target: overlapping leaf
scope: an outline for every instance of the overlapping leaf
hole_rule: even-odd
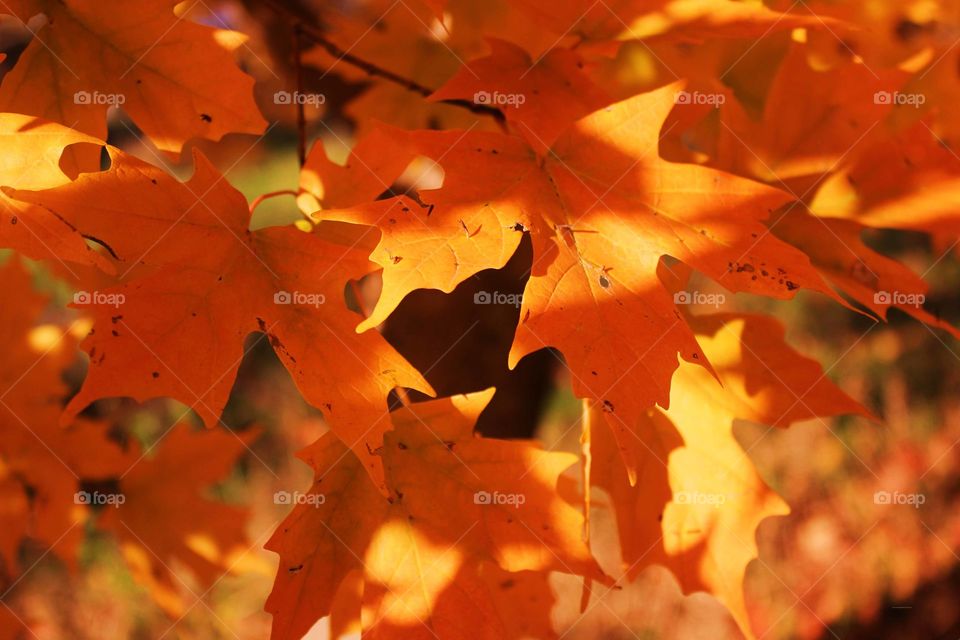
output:
[[[43,437],[57,429],[58,396],[66,392],[58,374],[69,356],[70,337],[65,345],[57,345],[46,355],[30,343],[29,334],[47,301],[33,291],[29,275],[16,260],[6,263],[0,272],[4,285],[0,290],[0,311],[3,315],[0,334],[6,365],[2,372],[0,435],[0,479],[4,492],[0,541],[0,558],[6,575],[13,576],[20,570],[18,550],[23,539],[29,537],[57,550],[58,555],[71,563],[75,562],[81,531],[77,526],[82,515],[74,512],[75,472],[57,459],[57,454],[46,447]]]
[[[159,169],[113,150],[111,169],[47,191],[15,192],[16,198],[45,207],[106,246],[121,278],[116,287],[87,293],[78,306],[94,316],[94,328],[83,344],[91,359],[85,383],[68,407],[68,418],[96,399],[111,396],[131,396],[140,400],[161,396],[177,397],[195,409],[209,426],[217,423],[243,356],[243,341],[250,332],[264,332],[308,401],[323,411],[335,429],[377,478],[382,474],[376,455],[386,423],[386,395],[396,386],[431,391],[422,377],[375,332],[358,335],[352,330],[359,318],[345,306],[344,284],[373,270],[366,257],[364,230],[324,224],[313,234],[287,226],[248,232],[249,210],[241,194],[230,187],[205,159],[197,153],[195,175],[183,184]]]
[[[593,432],[592,481],[609,492],[617,515],[623,559],[629,576],[650,564],[662,564],[672,569],[685,591],[706,590],[714,595],[729,608],[745,634],[751,634],[743,592],[745,566],[757,555],[755,532],[763,518],[788,513],[787,505],[764,482],[732,433],[735,419],[745,419],[783,427],[800,420],[849,413],[870,414],[827,379],[819,365],[788,347],[778,321],[763,316],[715,314],[689,320],[720,381],[701,368],[684,362],[673,379],[670,410],[654,409],[637,423],[637,437],[643,440],[643,455],[634,487],[618,462],[617,445],[604,427]]]
[[[478,104],[501,109],[507,120],[516,127],[518,133],[538,152],[544,152],[566,128],[575,121],[613,101],[582,72],[584,63],[574,52],[566,49],[555,49],[534,61],[521,47],[499,40],[490,40],[492,54],[463,66],[447,83],[431,96],[432,100],[456,99],[471,100]]]
[[[95,139],[63,126],[24,115],[6,113],[0,115],[0,138],[4,151],[0,161],[0,186],[23,189],[45,189],[68,183],[69,178],[60,167],[61,156],[66,148],[74,144],[86,146],[96,143]],[[15,249],[32,258],[54,261],[72,261],[97,264],[106,268],[108,264],[86,245],[83,238],[69,223],[44,208],[13,200],[0,192],[0,246]]]
[[[658,133],[680,87],[671,86],[621,102],[590,115],[568,128],[542,157],[520,139],[500,134],[465,132],[394,132],[416,152],[438,161],[444,172],[444,185],[439,189],[340,210],[320,212],[323,218],[380,225],[382,238],[370,258],[383,267],[383,294],[361,329],[381,322],[412,289],[428,287],[448,291],[481,269],[502,267],[519,245],[521,234],[529,231],[534,250],[531,276],[525,288],[519,324],[510,357],[512,367],[527,353],[549,346],[561,349],[573,373],[576,394],[591,398],[622,419],[618,440],[629,463],[635,444],[630,428],[652,404],[668,405],[670,377],[677,366],[677,357],[706,364],[704,356],[655,272],[662,256],[671,255],[711,276],[729,289],[788,299],[801,287],[835,295],[802,253],[772,236],[762,223],[771,211],[790,200],[788,194],[733,176],[697,166],[667,163],[657,156]]]
[[[152,588],[154,595],[161,604],[172,602],[167,592],[174,592],[177,585],[171,572],[173,566],[186,566],[205,587],[211,585],[228,572],[249,548],[244,529],[247,515],[245,509],[212,499],[210,485],[224,479],[245,450],[253,434],[235,435],[221,430],[194,432],[184,423],[170,428],[157,443],[128,464],[118,475],[117,487],[123,503],[102,510],[98,525],[116,536],[123,554],[137,579]]]
[[[557,477],[576,460],[569,454],[547,452],[527,442],[511,442],[473,437],[472,424],[491,396],[489,392],[460,398],[439,400],[398,410],[393,416],[395,429],[387,434],[383,452],[390,497],[385,500],[363,472],[354,456],[332,437],[324,437],[301,454],[314,469],[317,478],[306,496],[279,528],[266,547],[280,554],[281,567],[266,609],[274,614],[274,638],[298,638],[319,618],[330,613],[336,590],[352,571],[363,572],[363,629],[373,637],[507,637],[518,634],[519,617],[502,601],[503,581],[528,580],[523,572],[556,570],[602,578],[581,537],[582,517],[556,494]]]
[[[889,308],[896,308],[911,315],[920,321],[960,336],[958,329],[924,308],[928,284],[903,264],[879,254],[868,247],[860,237],[867,228],[856,221],[833,218],[819,218],[797,209],[788,211],[779,216],[772,230],[780,238],[805,252],[817,268],[829,282],[858,302],[881,317],[886,319]]]
[[[172,0],[140,0],[131,11],[93,0],[15,0],[0,7],[0,13],[10,14],[25,23],[41,12],[47,20],[0,86],[0,110],[29,114],[56,121],[100,139],[106,139],[106,114],[109,106],[121,106],[160,149],[178,152],[187,139],[201,137],[215,140],[230,132],[261,133],[266,125],[253,100],[253,79],[238,70],[226,42],[215,29],[195,24],[175,14]],[[98,156],[87,153],[82,157],[71,157],[70,161],[84,167]]]
[[[765,35],[777,27],[785,29],[811,24],[817,19],[813,16],[783,14],[770,10],[760,4],[722,0],[706,3],[695,0],[614,0],[590,3],[579,0],[521,0],[515,4],[518,8],[528,13],[535,22],[543,25],[560,35],[598,41],[641,38],[669,31],[684,31],[697,37],[708,35],[723,37],[757,37]]]

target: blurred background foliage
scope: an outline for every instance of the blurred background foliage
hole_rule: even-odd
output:
[[[895,311],[884,325],[815,296],[803,294],[790,304],[730,295],[725,308],[769,312],[785,323],[791,345],[823,364],[831,378],[883,420],[879,424],[859,417],[805,422],[784,430],[741,422],[735,433],[764,478],[792,507],[791,516],[766,520],[758,532],[760,558],[749,566],[745,588],[755,631],[764,640],[847,638],[857,639],[950,638],[960,637],[960,511],[956,508],[960,487],[960,359],[955,340]],[[310,484],[312,472],[292,455],[327,430],[319,413],[305,404],[268,345],[260,343],[245,358],[223,421],[240,433],[256,427],[262,430],[231,476],[210,490],[218,499],[248,507],[249,554],[207,592],[176,566],[179,581],[161,603],[150,589],[135,581],[113,538],[91,530],[83,543],[79,572],[72,573],[42,549],[23,549],[30,575],[22,581],[6,580],[9,596],[42,639],[264,638],[269,635],[270,617],[261,610],[276,570],[276,557],[261,546],[288,509],[270,499],[276,490],[294,491]],[[546,350],[527,358],[512,373],[504,367],[519,310],[506,305],[470,305],[477,290],[521,293],[531,250],[526,244],[503,270],[481,273],[448,295],[422,290],[409,296],[382,329],[389,341],[428,377],[441,396],[497,386],[497,395],[480,420],[479,432],[498,437],[539,437],[548,447],[578,452],[580,403],[572,394],[559,354]],[[280,123],[259,146],[248,136],[229,136],[217,143],[196,143],[250,201],[262,193],[298,187],[294,110],[272,104],[269,96],[286,85],[284,40],[275,40],[233,3],[216,3],[217,16],[239,30],[260,32],[241,53],[245,69],[257,78],[257,98],[266,118]],[[635,584],[608,596],[608,604],[581,618],[561,612],[578,611],[579,584],[557,577],[556,623],[564,638],[639,638],[652,623],[644,598],[651,593],[679,595],[674,579],[652,571]],[[865,239],[872,248],[905,262],[932,284],[927,306],[955,324],[960,323],[960,265],[954,252],[942,259],[924,234],[875,232]],[[346,109],[366,85],[361,78],[328,76],[308,67],[307,83],[322,87],[328,102],[310,118],[308,136],[323,143],[334,161],[345,158],[357,128]],[[127,436],[147,444],[186,408],[172,401],[109,400],[97,403],[89,414],[107,419]],[[78,316],[66,307],[73,290],[61,274],[31,263],[37,288],[53,296],[38,324],[67,325]],[[188,151],[180,163],[159,154],[115,115],[109,142],[152,162],[164,161],[178,176],[190,175]],[[656,66],[640,46],[627,45],[619,55],[617,74],[639,85],[650,83]],[[599,559],[615,564],[616,534],[602,495],[596,497],[594,546]],[[289,223],[301,217],[292,198],[277,197],[259,206],[252,227]],[[769,36],[730,81],[776,68],[762,58],[787,46],[782,36]],[[9,56],[0,69],[8,70],[30,37],[15,25],[0,21],[0,40]],[[872,496],[882,487],[927,496],[923,507],[876,505]],[[678,606],[671,615],[722,616],[715,603]],[[80,356],[66,377],[75,391],[83,377]],[[376,278],[364,282],[359,290],[368,303],[377,296]],[[738,95],[750,106],[750,91],[765,83],[749,82]],[[318,625],[311,637],[325,638],[326,626]],[[268,70],[262,59],[281,70],[279,77]],[[703,280],[701,291],[717,287]]]

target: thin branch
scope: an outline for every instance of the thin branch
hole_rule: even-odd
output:
[[[299,34],[319,46],[335,59],[349,64],[365,72],[372,77],[380,78],[396,84],[410,91],[417,93],[426,98],[433,94],[435,90],[362,59],[344,50],[328,39],[320,28],[304,23],[302,17],[275,0],[263,0],[264,4],[278,14],[282,14],[296,24]],[[496,120],[500,126],[505,128],[506,119],[503,112],[498,108],[476,104],[470,101],[461,99],[450,99],[437,102],[463,108],[478,115],[490,116]]]

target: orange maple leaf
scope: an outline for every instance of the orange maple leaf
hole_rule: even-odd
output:
[[[746,635],[752,636],[742,590],[745,567],[757,554],[755,532],[763,518],[789,513],[786,503],[766,485],[733,435],[734,420],[745,419],[783,428],[799,420],[843,414],[871,414],[833,385],[816,362],[804,357],[785,344],[782,327],[772,318],[754,315],[712,314],[689,318],[719,380],[700,367],[684,362],[673,380],[669,410],[654,409],[637,424],[637,436],[644,443],[637,481],[634,485],[618,461],[618,447],[608,430],[600,428],[592,433],[592,482],[609,491],[616,515],[626,573],[631,577],[650,564],[662,564],[673,570],[685,592],[703,590],[713,594],[728,607]]]
[[[246,202],[199,153],[195,154],[196,172],[188,183],[179,182],[161,170],[111,148],[111,171],[83,175],[75,182],[42,192],[11,191],[17,199],[41,205],[107,245],[119,275],[119,284],[103,291],[79,293],[74,306],[90,312],[95,326],[83,344],[91,360],[85,384],[67,407],[65,421],[98,398],[129,395],[139,400],[162,396],[178,398],[196,410],[207,425],[217,424],[244,354],[243,341],[250,332],[264,332],[307,400],[323,411],[332,426],[377,478],[383,476],[377,451],[388,423],[386,397],[395,386],[433,392],[421,376],[374,331],[358,335],[353,330],[360,317],[347,308],[343,294],[345,283],[376,269],[366,258],[370,250],[362,229],[346,225],[322,225],[312,234],[290,226],[248,231],[250,213]]]
[[[187,139],[199,137],[217,140],[228,132],[261,133],[266,125],[253,100],[253,79],[237,69],[229,49],[221,44],[215,29],[190,22],[175,14],[172,0],[145,0],[137,3],[135,12],[92,0],[12,0],[0,9],[25,23],[38,13],[47,16],[44,24],[0,86],[0,110],[26,113],[57,121],[101,139],[106,139],[106,111],[112,106],[121,106],[161,150],[178,152]],[[88,154],[76,165],[88,167],[99,158]]]
[[[394,132],[419,153],[438,161],[445,174],[441,189],[419,192],[417,201],[405,196],[339,210],[319,211],[321,218],[380,225],[381,239],[370,258],[383,267],[383,292],[370,316],[360,326],[360,331],[382,322],[410,290],[427,287],[448,291],[481,269],[502,267],[517,248],[523,232],[530,232],[534,252],[532,270],[523,295],[520,320],[509,360],[511,368],[526,354],[547,346],[560,348],[574,376],[574,392],[602,404],[615,427],[629,467],[636,443],[629,431],[650,405],[668,405],[670,378],[677,366],[678,352],[685,360],[708,364],[670,294],[657,279],[659,259],[668,254],[707,274],[729,289],[788,299],[800,288],[809,288],[840,300],[802,253],[773,236],[763,224],[769,213],[792,199],[787,193],[708,168],[664,162],[657,154],[660,126],[672,107],[679,86],[674,85],[612,105],[581,120],[566,131],[542,158],[520,139],[500,134],[467,132]]]
[[[110,438],[104,425],[82,419],[65,428],[58,426],[62,403],[68,391],[60,376],[75,356],[76,342],[69,327],[54,325],[37,325],[37,320],[46,303],[46,297],[33,290],[30,276],[16,258],[0,268],[0,279],[5,284],[0,290],[0,345],[5,355],[5,366],[0,374],[0,479],[4,489],[0,518],[0,557],[8,573],[15,574],[18,568],[17,550],[23,539],[28,538],[41,542],[69,565],[75,568],[88,504],[78,498],[79,482],[109,478],[125,469],[132,457]]]
[[[61,168],[60,160],[64,150],[72,145],[87,147],[97,143],[96,139],[60,125],[29,116],[5,113],[0,115],[0,138],[5,152],[0,159],[0,187],[27,189],[45,189],[68,183],[70,179]],[[0,246],[14,249],[31,258],[62,262],[66,261],[95,264],[109,270],[109,264],[88,246],[81,235],[68,223],[45,209],[11,199],[4,193],[0,193]]]
[[[192,432],[188,424],[178,424],[167,430],[159,439],[118,474],[117,486],[123,502],[103,508],[97,521],[98,528],[113,532],[136,579],[150,587],[161,606],[175,602],[171,596],[178,584],[174,577],[172,566],[185,565],[205,588],[229,572],[237,559],[247,551],[249,545],[245,535],[246,509],[209,499],[209,485],[224,479],[256,434],[250,431],[240,435],[218,430]]]
[[[416,637],[433,632],[443,637],[503,637],[505,621],[519,622],[496,596],[498,589],[480,563],[493,561],[504,573],[557,570],[604,579],[581,537],[582,517],[555,493],[559,474],[577,460],[571,454],[548,452],[528,442],[492,440],[473,436],[472,425],[493,391],[411,405],[392,414],[395,430],[387,433],[383,452],[390,498],[384,499],[361,470],[357,459],[336,439],[326,435],[299,455],[315,469],[315,482],[265,546],[280,555],[280,568],[266,609],[274,614],[274,638],[298,638],[320,618],[330,613],[338,587],[353,570],[363,572],[364,632],[379,637]]]

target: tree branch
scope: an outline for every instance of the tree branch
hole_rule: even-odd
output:
[[[298,33],[326,51],[330,55],[338,60],[349,64],[365,72],[372,77],[376,77],[391,82],[426,98],[433,94],[435,90],[362,59],[344,50],[328,39],[320,28],[304,22],[303,18],[276,0],[263,0],[263,3],[276,13],[283,14],[286,18],[293,20]],[[498,108],[476,104],[470,101],[461,99],[440,100],[438,104],[447,104],[465,109],[478,115],[490,116],[496,120],[501,127],[505,127],[506,120],[503,112]]]

